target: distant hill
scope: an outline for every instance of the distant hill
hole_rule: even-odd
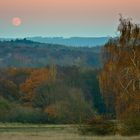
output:
[[[80,47],[78,46],[82,47],[85,46],[90,47],[101,46],[105,44],[109,39],[109,37],[73,37],[69,38],[57,37],[51,37],[53,38],[49,37],[30,37],[32,38],[27,38],[27,39],[38,42],[43,43],[57,44],[62,45],[71,46]]]
[[[39,43],[24,39],[23,40],[7,41],[1,41],[0,44],[0,67],[39,67],[46,66],[46,65],[54,63],[58,65],[65,66],[77,65],[82,66],[96,67],[96,68],[101,66],[100,57],[100,53],[101,47],[91,47],[93,48],[85,47],[67,47],[63,45],[51,44]]]

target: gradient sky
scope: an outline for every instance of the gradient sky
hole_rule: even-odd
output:
[[[87,37],[96,36],[115,36],[120,12],[125,17],[132,17],[135,22],[140,23],[140,0],[0,0],[0,37],[16,37],[39,36],[61,36],[65,37],[78,36],[83,36]],[[17,27],[12,25],[12,17],[20,17],[22,21],[21,25]]]

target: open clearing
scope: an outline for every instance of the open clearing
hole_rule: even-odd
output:
[[[79,134],[78,133],[76,127],[77,126],[71,125],[37,125],[19,124],[0,124],[0,140],[140,140],[140,136],[130,137],[114,136],[96,137],[98,136],[83,136]]]

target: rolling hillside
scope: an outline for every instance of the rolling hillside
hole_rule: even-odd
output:
[[[90,48],[86,47],[70,47],[62,45],[52,44],[39,43],[23,39],[24,40],[6,41],[1,41],[0,44],[0,67],[40,67],[45,66],[49,64],[55,63],[56,65],[67,66],[75,65],[80,66],[96,67],[96,68],[101,66],[100,57],[100,53],[101,47],[94,47]]]

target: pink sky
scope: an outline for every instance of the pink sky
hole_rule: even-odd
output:
[[[132,17],[135,21],[140,23],[140,15],[139,17],[140,9],[140,0],[0,0],[0,29],[4,32],[0,34],[0,36],[5,35],[3,36],[8,36],[17,35],[22,33],[22,36],[28,36],[26,35],[33,36],[37,35],[50,36],[100,36],[111,35],[115,34],[116,27],[118,23],[118,18],[119,18],[118,14],[121,13],[127,17]],[[22,25],[20,28],[16,29],[9,23],[13,17],[20,17],[22,20]]]

